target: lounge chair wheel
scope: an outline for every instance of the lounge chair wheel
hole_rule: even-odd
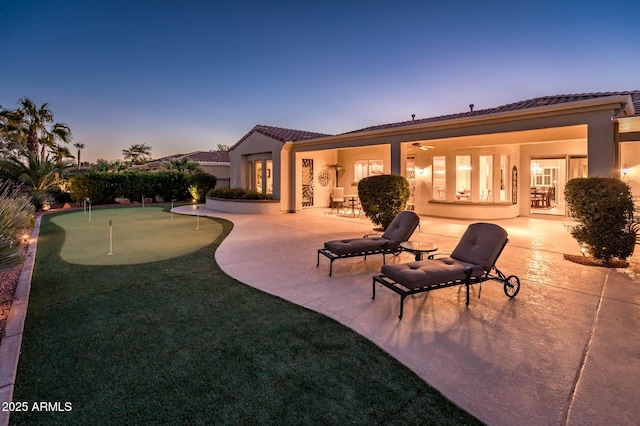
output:
[[[507,296],[511,298],[515,297],[518,293],[520,288],[520,281],[518,277],[514,275],[510,275],[505,280],[504,287],[504,291]]]

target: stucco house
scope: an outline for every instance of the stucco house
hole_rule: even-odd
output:
[[[181,160],[185,159],[197,164],[203,172],[216,176],[218,181],[217,186],[229,186],[230,166],[229,153],[222,151],[197,151],[186,154],[175,154],[173,155],[151,160],[142,165],[132,166],[132,169],[150,171],[154,171],[163,170],[173,160]]]
[[[635,194],[640,194],[640,90],[541,97],[476,111],[470,104],[468,112],[373,126],[336,135],[257,125],[229,151],[231,187],[250,187],[280,200],[280,212],[293,212],[308,208],[327,208],[332,188],[341,186],[348,193],[357,194],[357,181],[372,174],[395,174],[405,176],[413,189],[409,206],[419,214],[456,218],[495,219],[520,216],[543,215],[564,217],[567,213],[563,193],[566,182],[573,177],[598,176],[618,177],[628,182]]]

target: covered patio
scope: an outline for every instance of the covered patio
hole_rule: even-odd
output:
[[[442,217],[493,220],[529,216],[567,218],[567,211],[563,193],[566,182],[575,177],[603,176],[624,178],[636,191],[638,183],[638,158],[640,91],[547,96],[481,110],[475,110],[454,114],[411,120],[372,126],[335,135],[258,125],[231,148],[231,186],[249,187],[279,200],[281,212],[293,212],[305,209],[331,206],[331,195],[336,188],[343,194],[357,195],[357,185],[360,179],[377,174],[405,175],[412,189],[408,207],[420,214]]]

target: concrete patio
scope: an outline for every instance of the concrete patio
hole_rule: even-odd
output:
[[[325,241],[371,234],[372,224],[366,219],[325,215],[326,209],[313,209],[293,214],[261,215],[243,215],[215,212],[200,206],[199,215],[224,218],[234,223],[234,229],[216,252],[216,260],[226,273],[244,283],[335,319],[377,344],[462,408],[490,425],[636,425],[640,416],[640,405],[637,401],[640,381],[640,256],[636,251],[629,268],[618,270],[579,265],[564,260],[563,253],[578,254],[577,245],[560,220],[525,218],[495,221],[508,231],[510,240],[496,266],[507,275],[515,274],[521,278],[521,291],[513,300],[505,296],[501,283],[487,282],[480,286],[471,287],[471,304],[466,308],[464,287],[454,287],[411,297],[406,300],[403,319],[399,322],[399,296],[380,286],[376,290],[376,300],[372,301],[372,276],[380,271],[382,256],[336,260],[332,278],[328,276],[328,260],[323,257],[316,268],[316,251]],[[411,239],[436,243],[442,252],[452,251],[470,221],[421,217],[421,227]],[[412,254],[404,253],[389,262],[405,262],[413,260]],[[177,213],[196,214],[193,206],[174,208]]]

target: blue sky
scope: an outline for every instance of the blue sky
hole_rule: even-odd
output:
[[[640,89],[639,27],[640,5],[637,1],[597,2],[567,1],[358,1],[143,1],[129,0],[41,1],[24,0],[0,3],[0,38],[3,48],[0,63],[0,106],[14,108],[18,99],[25,96],[38,103],[49,102],[57,120],[70,125],[75,142],[84,143],[83,160],[121,159],[121,151],[138,142],[151,146],[153,157],[215,148],[219,144],[233,145],[257,123],[334,134],[372,125],[406,120],[465,111],[472,102],[480,109],[540,96],[573,93]]]

